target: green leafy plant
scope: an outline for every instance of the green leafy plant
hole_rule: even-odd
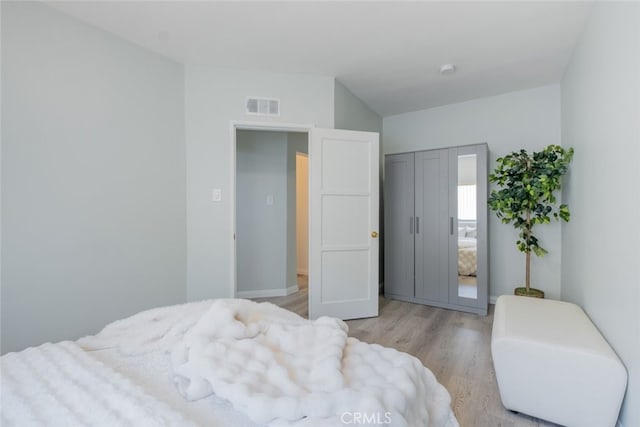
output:
[[[561,177],[566,174],[574,152],[573,148],[565,149],[557,145],[549,145],[541,151],[530,154],[524,149],[497,159],[497,165],[493,173],[489,175],[489,181],[498,185],[499,189],[490,191],[489,206],[505,224],[512,224],[519,232],[519,238],[516,243],[518,249],[526,254],[526,271],[525,294],[531,294],[530,279],[531,251],[541,257],[548,252],[540,246],[538,238],[533,234],[535,224],[549,224],[551,219],[569,221],[571,212],[566,204],[557,205],[555,192],[561,189]]]

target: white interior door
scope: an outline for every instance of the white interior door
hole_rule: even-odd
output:
[[[309,318],[314,319],[324,315],[347,319],[378,316],[379,188],[378,178],[379,172],[379,137],[377,133],[315,128],[311,130],[310,159],[309,261]]]

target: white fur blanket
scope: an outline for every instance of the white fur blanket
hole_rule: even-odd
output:
[[[138,386],[90,356],[74,343],[66,341],[54,344],[49,343],[17,353],[9,353],[1,357],[1,372],[0,379],[2,399],[0,425],[5,426],[102,426],[106,427],[121,426],[189,426],[193,425],[180,414],[164,403],[148,395]]]
[[[255,423],[273,426],[329,426],[353,424],[355,416],[366,425],[415,426],[458,426],[450,408],[450,395],[418,359],[390,348],[367,344],[347,336],[348,327],[338,319],[326,318],[310,321],[272,304],[233,299],[201,302],[150,310],[109,325],[99,334],[79,341],[85,349],[118,348],[121,353],[133,355],[159,351],[171,353],[172,375],[179,391],[186,399],[195,400],[214,394],[230,401],[236,409],[247,414]]]

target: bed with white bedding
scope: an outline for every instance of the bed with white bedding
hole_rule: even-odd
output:
[[[344,322],[329,317],[311,321],[271,304],[229,299],[205,301],[149,310],[106,326],[99,334],[71,342],[47,344],[1,357],[2,426],[54,425],[219,426],[254,427],[262,425],[277,426],[335,426],[352,424],[356,413],[370,425],[454,427],[458,424],[451,410],[449,393],[416,358],[389,348],[364,343],[347,335],[348,328]]]
[[[473,220],[458,220],[458,231],[457,235],[458,239],[458,276],[477,276],[477,221]]]
[[[474,237],[458,237],[458,274],[462,276],[473,276],[477,275],[477,239]]]

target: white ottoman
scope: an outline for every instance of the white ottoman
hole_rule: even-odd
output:
[[[626,387],[627,373],[620,360],[581,308],[574,304],[557,301],[514,296],[500,296],[496,302],[491,345],[493,360],[502,403],[508,409],[567,426],[594,427],[615,426]]]

